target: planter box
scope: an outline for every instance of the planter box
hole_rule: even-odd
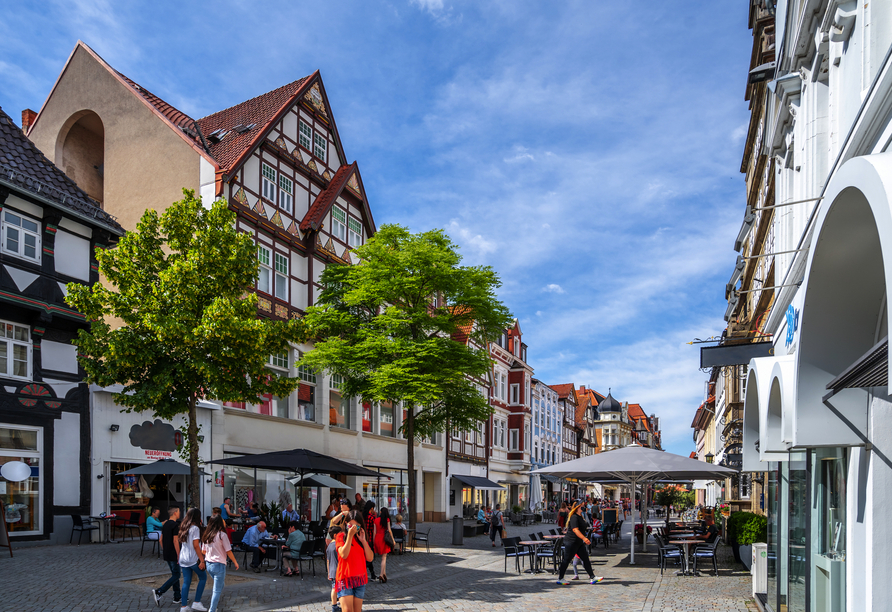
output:
[[[752,560],[752,545],[739,545],[739,551],[740,559],[743,564],[747,570],[751,570]]]

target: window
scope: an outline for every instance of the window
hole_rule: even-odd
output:
[[[258,257],[259,271],[257,285],[258,290],[268,294],[272,294],[272,286],[271,251],[269,248],[258,245]]]
[[[482,423],[478,423],[478,427],[476,433],[476,441],[478,445],[483,445],[485,436],[484,430],[485,424],[481,422]]]
[[[329,412],[330,426],[350,429],[351,425],[350,420],[350,404],[349,400],[343,397],[340,390],[343,383],[342,377],[336,374],[331,376],[329,401],[330,407]]]
[[[287,352],[272,354],[269,361],[270,365],[277,368],[286,369],[289,367],[288,358]]]
[[[525,387],[524,404],[528,406],[530,405],[530,382],[528,378],[525,382]]]
[[[275,297],[284,301],[288,300],[288,257],[279,253],[275,253]]]
[[[519,396],[520,388],[519,384],[510,384],[510,391],[511,395],[510,404],[518,404],[520,400]]]
[[[263,162],[262,167],[262,197],[273,203],[276,203],[276,183],[277,173],[275,169]]]
[[[315,405],[316,373],[307,366],[301,365],[298,368],[298,376],[301,381],[298,388],[298,411],[297,418],[300,420],[315,421]]]
[[[473,442],[473,435],[472,431],[468,430],[469,431],[465,431],[465,442],[469,444]]]
[[[507,400],[506,388],[507,382],[507,375],[504,373],[502,373],[500,379],[500,396],[503,401]]]
[[[362,225],[359,220],[352,218],[348,219],[349,233],[349,246],[354,247],[359,246],[363,244],[363,238]]]
[[[0,465],[13,461],[25,462],[30,468],[30,476],[21,482],[11,482],[0,476],[0,485],[5,500],[6,526],[11,535],[36,535],[42,533],[43,484],[42,453],[43,432],[42,428],[0,424]]]
[[[7,253],[36,262],[40,263],[40,223],[7,210],[3,212],[2,229],[2,250]]]
[[[2,328],[0,335],[0,376],[8,376],[20,378],[30,378],[31,374],[30,360],[31,348],[30,331],[29,327],[9,322],[0,321]]]
[[[313,151],[314,155],[323,161],[326,161],[327,142],[325,138],[321,135],[317,133],[314,133],[314,147]]]
[[[390,437],[394,437],[394,410],[393,403],[389,401],[379,403],[379,413],[380,435]]]
[[[371,415],[372,417],[372,407],[370,402],[364,401],[362,404],[362,431],[372,433]]]
[[[293,200],[293,181],[281,174],[279,178],[280,196],[279,207],[290,214],[292,212]]]
[[[509,429],[509,451],[515,451],[519,450],[519,429]]]
[[[301,120],[299,124],[299,144],[303,147],[309,151],[312,145],[312,141],[313,131],[311,127],[303,121]]]
[[[347,242],[347,215],[345,211],[337,206],[331,208],[332,226],[332,234],[337,238],[343,242]]]

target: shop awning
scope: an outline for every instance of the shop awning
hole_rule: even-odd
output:
[[[552,483],[560,483],[561,479],[557,477],[546,474],[541,474],[540,476],[542,480],[545,480]]]
[[[826,388],[831,392],[823,397],[824,402],[842,390],[850,388],[864,388],[888,386],[888,335],[851,365],[842,373],[827,384]]]
[[[452,477],[462,483],[479,490],[504,490],[504,487],[484,477],[465,475],[452,475]]]

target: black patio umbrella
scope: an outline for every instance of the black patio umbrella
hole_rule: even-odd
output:
[[[380,473],[336,458],[307,449],[293,449],[284,451],[273,451],[265,453],[210,461],[208,463],[223,465],[250,467],[257,469],[288,470],[298,473],[302,479],[305,474],[315,473],[319,474],[361,476],[382,478]],[[299,496],[302,500],[302,487],[301,483]]]

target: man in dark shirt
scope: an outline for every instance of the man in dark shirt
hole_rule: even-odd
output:
[[[703,540],[709,544],[713,543],[718,536],[718,530],[716,526],[712,515],[706,515],[704,520],[706,525],[706,532],[696,537],[698,539]]]
[[[169,518],[162,526],[161,542],[163,559],[167,562],[172,576],[158,589],[152,589],[153,596],[157,606],[161,606],[163,594],[173,586],[174,604],[181,604],[180,569],[177,552],[174,543],[174,539],[179,533],[180,509],[172,506],[168,511]]]

